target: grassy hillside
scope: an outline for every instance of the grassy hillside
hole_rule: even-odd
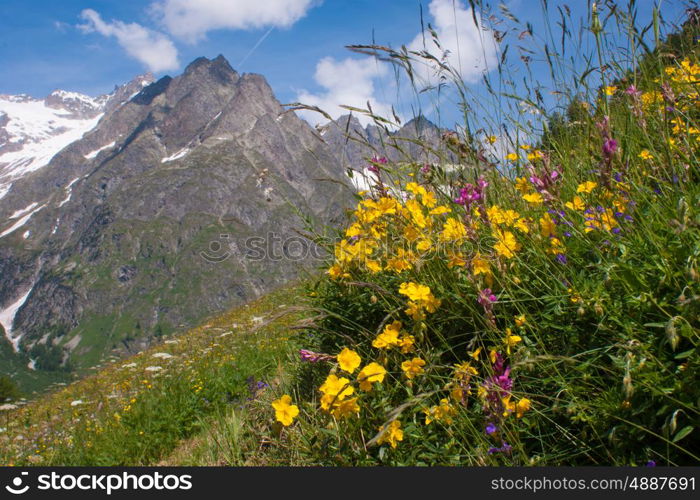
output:
[[[301,289],[292,287],[276,292],[262,299],[212,319],[205,324],[179,336],[164,339],[162,343],[129,359],[114,362],[97,373],[17,409],[0,411],[0,462],[4,465],[110,465],[121,464],[142,465],[157,462],[182,440],[206,428],[213,416],[231,409],[245,407],[274,380],[279,364],[284,363],[296,341],[290,337],[290,326],[300,319]]]

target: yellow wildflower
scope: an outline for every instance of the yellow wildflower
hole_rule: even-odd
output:
[[[453,422],[453,416],[456,415],[457,411],[452,405],[447,398],[440,399],[440,404],[424,410],[425,415],[425,424],[429,426],[433,421],[444,422],[450,426]],[[460,397],[454,399],[461,400],[461,394]],[[458,394],[453,394],[454,396]]]
[[[504,340],[506,347],[507,354],[510,355],[511,353],[511,348],[518,344],[518,343],[522,341],[522,337],[516,335],[512,335],[511,328],[506,328],[506,336]]]
[[[428,300],[431,295],[431,291],[429,287],[425,285],[418,284],[413,282],[406,282],[401,284],[399,289],[399,293],[406,296],[411,300],[417,302]]]
[[[403,233],[405,238],[410,242],[411,242],[415,241],[421,237],[421,233],[416,227],[412,225],[407,225],[404,229]]]
[[[395,420],[386,426],[380,428],[381,435],[377,441],[377,444],[381,444],[388,443],[392,448],[396,448],[399,442],[403,440],[404,434],[401,428],[401,421]]]
[[[586,206],[584,202],[581,197],[575,195],[571,202],[566,202],[565,206],[571,210],[581,211],[585,209]]]
[[[491,274],[490,266],[488,261],[482,258],[480,253],[476,252],[478,253],[473,257],[472,262],[472,272],[474,276],[482,274],[487,275],[487,276]]]
[[[427,192],[421,196],[421,201],[425,207],[429,208],[433,208],[437,204],[437,200],[434,193],[430,192]]]
[[[510,258],[514,257],[516,251],[518,251],[521,247],[512,232],[497,230],[495,234],[497,241],[494,248],[498,254],[506,258]]]
[[[326,380],[319,389],[325,396],[331,396],[341,401],[355,392],[355,388],[350,384],[350,380],[344,377],[339,377],[332,374],[327,376]]]
[[[515,187],[521,194],[526,194],[530,191],[532,186],[531,184],[526,177],[518,177],[520,178],[516,178],[516,182]]]
[[[517,402],[515,406],[516,418],[521,418],[525,412],[529,410],[531,406],[531,401],[527,398],[523,398]]]
[[[408,210],[414,224],[419,228],[424,228],[428,225],[428,221],[422,210],[421,206],[417,201],[413,200],[408,200],[406,203],[406,207]]]
[[[451,209],[445,206],[441,205],[430,210],[430,215],[442,215],[446,213],[450,213]]]
[[[334,264],[329,268],[327,272],[329,276],[333,279],[337,279],[338,277],[342,276],[343,272],[343,269],[338,264]]]
[[[408,379],[412,379],[418,375],[424,373],[423,367],[426,363],[423,359],[416,357],[411,360],[404,361],[401,365],[402,370]]]
[[[576,191],[578,193],[590,193],[597,187],[597,183],[592,181],[586,181],[586,182],[579,184]]]
[[[536,192],[535,193],[531,193],[523,195],[522,198],[529,203],[534,204],[542,204],[544,200],[541,194]]]
[[[555,234],[556,230],[556,226],[551,217],[547,212],[539,221],[542,236],[547,237],[551,236],[551,235]]]
[[[273,401],[271,405],[274,409],[276,418],[283,426],[288,426],[292,424],[295,417],[299,414],[299,410],[298,406],[290,404],[292,400],[290,396],[285,394],[280,399]]]
[[[639,153],[638,157],[646,161],[651,160],[654,158],[653,156],[648,150],[644,149]]]
[[[360,408],[357,402],[358,398],[353,398],[338,402],[333,406],[332,413],[335,418],[343,418],[348,416],[352,414],[359,414]]]
[[[352,373],[358,368],[361,363],[361,358],[356,351],[350,349],[346,347],[337,355],[337,360],[341,369],[346,372]]]
[[[417,196],[420,195],[424,197],[427,193],[426,189],[415,182],[410,182],[406,184],[406,189],[407,191],[412,193]]]
[[[399,333],[402,327],[402,323],[399,321],[394,321],[394,322],[386,326],[382,333],[381,333],[373,340],[372,346],[378,349],[389,349],[399,345]]]
[[[414,346],[415,341],[415,337],[412,335],[404,335],[399,339],[398,346],[400,347],[403,354],[406,354],[412,351]]]
[[[364,263],[366,267],[370,272],[374,274],[378,273],[382,271],[382,267],[381,263],[375,260],[371,259],[366,259]]]
[[[514,223],[514,227],[520,231],[524,233],[529,233],[529,228],[527,224],[527,222],[524,218],[520,218]]]
[[[412,267],[411,263],[407,260],[403,258],[392,258],[387,261],[386,269],[398,273],[411,269]]]
[[[412,318],[415,322],[423,321],[426,317],[425,313],[422,307],[418,304],[414,302],[409,302],[405,313]]]
[[[467,234],[466,229],[463,223],[458,220],[454,218],[448,218],[444,224],[442,234],[441,232],[440,237],[441,241],[449,242],[454,241],[459,241],[465,238]]]
[[[360,389],[364,391],[371,391],[373,383],[383,382],[387,372],[383,366],[375,362],[372,362],[361,369],[358,375],[358,378]]]
[[[461,252],[453,253],[455,252],[451,252],[447,254],[448,262],[448,268],[460,267],[464,267],[466,264],[466,260]]]

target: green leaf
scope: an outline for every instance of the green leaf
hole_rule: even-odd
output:
[[[673,357],[675,359],[679,360],[688,358],[688,357],[694,353],[695,349],[691,349],[680,353]]]
[[[679,441],[687,436],[694,430],[694,426],[687,426],[682,429],[674,436],[673,441],[675,443]]]

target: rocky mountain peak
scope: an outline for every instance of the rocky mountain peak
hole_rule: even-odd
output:
[[[223,55],[220,55],[211,60],[205,57],[200,57],[191,62],[185,69],[181,77],[182,79],[195,78],[214,79],[224,84],[233,84],[238,78],[238,73],[231,67],[229,63]]]
[[[100,98],[93,98],[83,94],[75,92],[70,92],[58,89],[51,92],[44,100],[45,105],[49,108],[67,112],[71,118],[80,119],[86,119],[93,118],[101,113],[107,96]]]

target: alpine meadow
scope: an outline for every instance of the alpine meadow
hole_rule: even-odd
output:
[[[0,328],[0,464],[18,466],[215,465],[256,466],[700,466],[700,16],[695,2],[648,2],[646,17],[639,0],[584,2],[584,9],[546,0],[534,1],[541,21],[523,20],[507,2],[435,0],[410,6],[422,33],[410,44],[356,43],[345,48],[352,61],[365,61],[398,101],[389,105],[336,102],[343,114],[325,108],[328,98],[280,102],[264,77],[235,70],[224,57],[196,59],[175,78],[148,74],[87,103],[64,92],[44,101],[0,95],[7,118],[19,105],[53,108],[52,120],[72,120],[50,141],[64,141],[45,163],[11,163],[18,149],[0,149]],[[11,128],[0,113],[0,142],[12,143]],[[454,33],[467,28],[476,38],[454,45]],[[363,79],[350,65],[334,79]],[[476,76],[467,76],[467,65],[480,66]]]

